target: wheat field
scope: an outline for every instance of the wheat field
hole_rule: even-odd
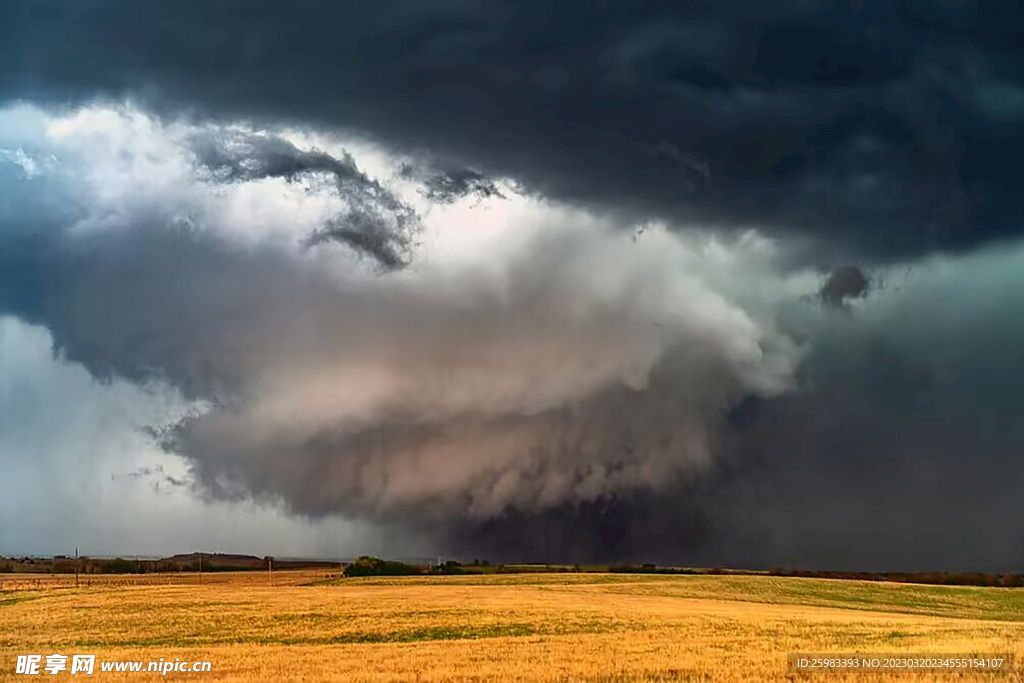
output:
[[[17,654],[95,654],[99,660],[207,660],[213,665],[210,673],[170,673],[161,678],[230,681],[526,681],[823,680],[823,675],[786,674],[787,652],[1013,652],[1017,661],[1011,674],[944,675],[943,680],[1024,680],[1024,589],[933,586],[759,576],[668,576],[596,574],[548,574],[341,579],[319,571],[287,571],[269,575],[259,572],[105,577],[75,588],[67,577],[0,576],[0,680],[32,680],[14,672]],[[828,680],[931,680],[934,676],[907,674],[860,674],[828,676]],[[101,673],[98,669],[88,680],[153,680],[157,673]],[[76,679],[65,672],[52,676],[43,672],[47,679]]]

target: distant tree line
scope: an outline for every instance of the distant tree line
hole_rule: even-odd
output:
[[[488,561],[475,559],[470,563],[466,564],[453,560],[430,565],[413,565],[398,561],[388,561],[372,556],[362,556],[346,566],[342,574],[347,577],[372,576],[444,575],[496,573],[501,572],[502,566],[491,565]]]
[[[764,575],[794,577],[896,582],[926,584],[987,586],[992,587],[1024,587],[1024,574],[951,573],[947,572],[883,572],[879,573],[857,572],[813,571],[778,568],[766,572],[716,567],[712,568],[696,568],[660,566],[651,563],[611,565],[564,565],[542,564],[516,565],[492,564],[475,560],[469,565],[450,560],[436,565],[415,566],[399,562],[386,561],[365,555],[345,568],[343,576],[371,576],[481,574],[489,573],[510,574],[548,572],[562,573],[569,572],[591,573],[599,572],[634,574],[681,575]]]
[[[354,562],[347,565],[342,574],[347,577],[368,576],[401,576],[423,574],[422,570],[418,567],[397,561],[386,561],[376,557],[368,556],[361,556]]]
[[[659,566],[651,563],[610,565],[494,564],[477,558],[468,564],[450,560],[436,564],[412,564],[370,556],[362,556],[353,562],[343,565],[343,577],[485,574],[511,574],[553,572],[605,572],[630,574],[757,575],[949,585],[964,585],[998,587],[1024,587],[1024,574],[1016,573],[991,574],[962,572],[859,572],[813,571],[783,568],[762,571],[722,568],[694,568]],[[98,558],[58,556],[51,558],[27,557],[0,557],[0,573],[117,574],[134,574],[164,572],[213,572],[255,570],[278,569],[339,567],[340,562],[280,560],[243,555],[194,553],[159,559]]]
[[[995,574],[960,572],[885,572],[877,573],[855,572],[815,571],[782,569],[772,569],[769,574],[775,576],[875,581],[884,581],[906,583],[950,585],[963,585],[997,587],[1024,587],[1024,574],[1015,573]]]
[[[657,566],[653,564],[643,564],[641,565],[618,565],[609,567],[608,571],[614,573],[633,573],[656,574],[697,574],[702,572],[697,570],[688,568]],[[708,574],[715,570],[709,570]]]
[[[269,557],[259,558],[254,556],[213,553],[194,553],[159,559],[104,558],[56,556],[52,558],[28,557],[0,557],[0,573],[109,574],[130,574],[188,572],[213,572],[266,570],[272,565],[274,569],[321,568],[338,568],[340,563],[334,562],[290,560],[279,561]]]

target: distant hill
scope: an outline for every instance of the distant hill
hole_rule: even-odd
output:
[[[162,564],[168,564],[180,567],[180,571],[186,571],[199,568],[201,557],[203,570],[216,571],[260,570],[267,569],[271,562],[274,569],[291,569],[324,567],[337,568],[341,563],[335,561],[292,558],[287,559],[271,558],[262,558],[249,555],[221,553],[191,553],[189,554],[177,554],[157,561]]]
[[[201,560],[204,569],[215,567],[235,570],[258,569],[266,569],[268,564],[265,559],[250,555],[219,553],[190,553],[186,554],[176,554],[156,561],[162,564],[171,564],[186,570],[194,567],[198,568]]]

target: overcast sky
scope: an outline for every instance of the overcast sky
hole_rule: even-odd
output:
[[[315,556],[452,554],[526,560],[625,560],[844,569],[1020,570],[1024,562],[1024,391],[1024,241],[1024,11],[1012,3],[895,1],[655,3],[380,2],[355,7],[333,3],[11,0],[0,12],[0,236],[0,553],[166,554],[196,550]]]

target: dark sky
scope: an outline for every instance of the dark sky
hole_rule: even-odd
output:
[[[11,332],[0,338],[0,426],[0,456],[15,469],[62,476],[46,457],[88,463],[89,453],[42,439],[72,417],[41,400],[24,421],[19,387],[40,372],[12,364],[32,344],[53,345],[53,365],[88,374],[82,392],[143,390],[164,397],[176,410],[125,417],[124,434],[151,434],[148,457],[178,463],[190,506],[257,506],[303,528],[333,517],[406,536],[446,551],[544,559],[627,559],[847,569],[1021,569],[1024,564],[1024,434],[1021,430],[1024,255],[1024,10],[1019,3],[946,0],[732,2],[240,2],[7,0],[0,11],[0,218],[0,313]],[[27,547],[24,535],[0,527],[0,545]],[[34,538],[61,537],[59,514]],[[106,418],[82,412],[72,421],[87,426]]]
[[[325,125],[372,135],[403,151],[415,151],[516,178],[536,193],[602,208],[804,233],[883,259],[941,248],[963,248],[1018,233],[1024,201],[1019,194],[1024,57],[1024,11],[1018,3],[941,1],[623,2],[498,3],[494,2],[174,2],[15,0],[4,4],[0,60],[11,66],[0,79],[0,94],[61,102],[99,96],[137,98],[160,111]]]

